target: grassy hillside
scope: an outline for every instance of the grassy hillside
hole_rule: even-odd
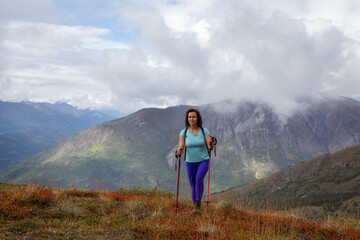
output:
[[[124,189],[114,192],[71,189],[65,190],[46,188],[37,186],[0,184],[0,239],[327,239],[360,239],[359,219],[346,222],[338,222],[329,220],[325,222],[316,222],[274,213],[258,212],[235,208],[230,202],[223,202],[203,208],[200,215],[192,215],[192,202],[181,199],[177,216],[175,212],[175,200],[171,193],[156,190]]]
[[[346,216],[354,216],[359,215],[360,197],[360,145],[356,145],[336,152],[331,154],[325,154],[302,163],[290,167],[258,181],[219,193],[213,196],[215,198],[229,198],[240,205],[259,209],[277,205],[277,207],[292,208],[306,207],[311,206],[311,211],[315,211],[314,218],[321,216],[325,218],[329,215]],[[308,212],[309,208],[304,210]],[[306,214],[311,217],[309,213]]]

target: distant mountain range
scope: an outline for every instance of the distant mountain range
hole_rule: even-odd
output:
[[[57,103],[53,104],[47,103],[37,103],[24,101],[22,102],[6,102],[0,101],[0,169],[16,164],[30,158],[36,154],[44,150],[53,146],[59,142],[64,138],[82,129],[85,129],[103,122],[116,118],[98,111],[88,110],[81,110],[73,107],[65,103]]]
[[[305,162],[294,165],[255,182],[212,195],[212,199],[217,200],[227,200],[244,207],[248,207],[264,209],[271,207],[286,208],[296,208],[300,210],[309,217],[326,217],[330,214],[339,216],[354,217],[359,214],[360,200],[360,145],[356,145],[336,152],[331,154],[325,154]]]
[[[334,152],[340,149],[360,143],[360,102],[350,99],[340,97],[338,98],[326,98],[321,101],[303,100],[308,107],[297,112],[287,119],[278,116],[269,106],[252,102],[235,103],[227,101],[197,107],[202,113],[204,124],[218,140],[217,156],[212,158],[211,191],[214,192],[245,184],[267,176],[282,169],[322,154]],[[55,146],[39,154],[19,165],[0,172],[0,181],[21,183],[31,181],[45,185],[78,186],[90,188],[96,184],[111,189],[122,187],[158,187],[168,190],[174,190],[176,181],[176,174],[174,170],[174,153],[178,140],[179,133],[184,127],[184,115],[189,106],[177,106],[164,109],[149,108],[141,110],[126,117],[103,123],[76,133],[68,137]],[[182,171],[183,194],[188,193],[185,167]]]

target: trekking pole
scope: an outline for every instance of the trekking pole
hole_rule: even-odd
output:
[[[207,199],[206,204],[207,202],[207,208],[210,202],[209,199],[209,195],[210,179],[210,169],[211,155],[211,151],[209,148],[209,157],[208,172],[208,184],[207,195]],[[212,144],[212,143],[211,141],[210,144],[210,148]]]
[[[177,215],[178,203],[179,191],[180,175],[180,169],[181,159],[181,155],[178,155],[176,151],[175,153],[175,156],[178,160],[178,165],[179,163],[178,170],[177,186],[176,201],[176,213]],[[175,169],[176,171],[177,164],[175,165]]]

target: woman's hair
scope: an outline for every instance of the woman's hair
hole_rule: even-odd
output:
[[[201,128],[202,128],[202,119],[201,115],[199,111],[195,109],[190,109],[188,110],[187,110],[185,118],[185,126],[186,128],[190,127],[190,125],[188,121],[188,116],[190,112],[196,112],[197,118],[197,126]]]

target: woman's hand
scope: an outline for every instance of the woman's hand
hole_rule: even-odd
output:
[[[183,153],[183,147],[179,147],[177,150],[177,154],[180,155],[184,154]]]
[[[212,150],[214,146],[213,142],[212,141],[212,137],[213,136],[209,135],[204,139],[206,139],[206,143],[208,147],[209,150]]]
[[[185,138],[181,136],[179,136],[179,146],[178,144],[179,148],[178,146],[177,153],[178,155],[182,155],[183,154],[183,150],[185,145]]]

